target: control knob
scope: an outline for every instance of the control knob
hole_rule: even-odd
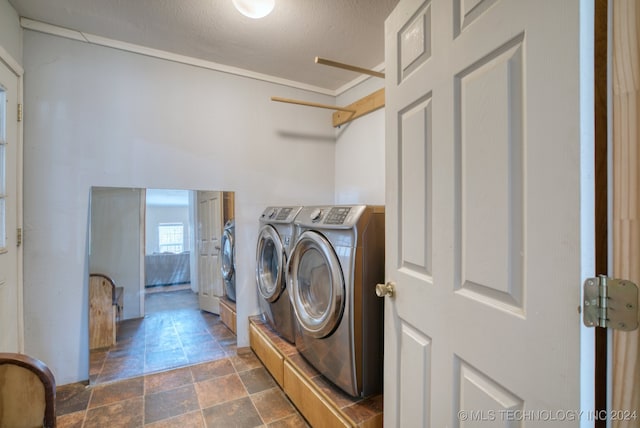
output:
[[[319,221],[323,213],[321,209],[315,209],[310,213],[310,217],[312,221],[314,223]]]

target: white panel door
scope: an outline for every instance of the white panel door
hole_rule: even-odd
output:
[[[592,333],[580,327],[581,282],[592,270],[593,207],[592,202],[592,82],[589,67],[581,67],[582,54],[589,56],[591,6],[587,0],[402,0],[386,22],[386,145],[387,281],[395,283],[395,294],[385,301],[385,361],[384,418],[386,427],[462,427],[589,426],[589,415],[578,413],[591,407],[593,390],[592,380],[581,381],[581,375],[592,376]]]
[[[16,241],[18,220],[18,178],[17,174],[18,156],[17,108],[18,104],[18,77],[0,60],[0,352],[22,352],[22,306],[21,290],[18,283],[18,247]]]
[[[201,310],[219,314],[219,300],[224,294],[224,289],[220,263],[221,237],[223,228],[222,221],[222,193],[211,191],[197,191],[198,208],[197,213],[198,271],[199,305]]]

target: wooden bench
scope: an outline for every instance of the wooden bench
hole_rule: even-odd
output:
[[[94,349],[106,347],[114,345],[116,341],[117,324],[122,316],[124,287],[116,287],[114,280],[103,274],[94,273],[90,274],[89,285],[89,325],[90,349]]]

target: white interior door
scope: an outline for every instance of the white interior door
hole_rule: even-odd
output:
[[[224,294],[224,288],[220,265],[221,236],[223,228],[222,221],[222,193],[211,191],[197,191],[198,209],[197,213],[198,221],[197,238],[198,246],[198,280],[200,309],[217,314],[219,313],[219,300]]]
[[[402,0],[386,22],[386,147],[387,281],[395,283],[395,295],[385,299],[385,358],[384,421],[386,427],[493,427],[554,426],[593,426],[587,411],[593,403],[593,332],[582,328],[580,310],[582,280],[593,271],[593,221],[592,70],[589,66],[593,11],[589,1],[571,0]]]
[[[0,60],[0,351],[11,352],[20,352],[22,347],[22,306],[21,290],[18,280],[18,246],[16,241],[18,222],[18,126],[17,117],[18,95],[18,77]]]

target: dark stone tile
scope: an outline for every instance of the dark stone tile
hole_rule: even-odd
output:
[[[296,414],[289,416],[277,421],[268,424],[267,427],[270,428],[309,428],[309,425],[303,417],[299,414]]]
[[[202,414],[202,412],[198,410],[193,412],[167,419],[155,422],[150,424],[146,424],[144,428],[173,428],[177,427],[194,428],[204,428],[205,426],[204,420]]]
[[[63,415],[57,415],[56,419],[56,423],[58,428],[82,428],[86,413],[85,411],[77,411],[79,412],[70,413]]]
[[[208,328],[209,331],[213,337],[217,340],[221,340],[228,339],[236,337],[234,333],[225,325],[221,323],[222,324],[217,324]]]
[[[178,336],[176,335],[173,337],[165,337],[147,344],[145,351],[147,355],[156,353],[177,352],[177,350],[182,350],[182,344]]]
[[[124,320],[119,323],[117,329],[117,338],[116,342],[119,343],[139,337],[144,337],[145,326],[144,323],[144,318],[139,318],[135,319]]]
[[[160,370],[182,366],[188,364],[188,360],[181,347],[174,349],[170,349],[162,351],[148,352],[145,355],[145,365],[144,369],[145,373],[149,373]]]
[[[206,322],[200,320],[196,320],[184,319],[182,320],[174,320],[175,328],[178,334],[183,335],[205,334],[209,334],[209,328]]]
[[[205,409],[202,411],[207,427],[222,427],[251,428],[262,425],[262,421],[257,411],[248,397],[224,403]]]
[[[127,357],[108,359],[105,362],[102,370],[96,380],[96,383],[108,382],[140,376],[144,373],[144,362],[143,355],[131,355]]]
[[[244,371],[239,373],[239,375],[249,394],[253,394],[277,386],[274,380],[265,368],[260,367],[253,369]]]
[[[194,382],[198,382],[232,374],[236,371],[229,359],[223,359],[221,360],[213,361],[196,365],[189,367],[193,376]]]
[[[229,375],[195,383],[195,387],[200,405],[200,408],[206,408],[228,401],[247,396],[247,392],[238,375],[236,373]]]
[[[251,395],[250,397],[264,422],[267,423],[282,419],[297,412],[285,395],[278,387],[275,387],[256,394]]]
[[[207,330],[206,332],[202,333],[190,333],[178,334],[183,347],[184,346],[187,347],[188,346],[197,345],[203,343],[211,342],[216,341]]]
[[[144,393],[144,379],[141,377],[136,378],[110,384],[100,385],[93,388],[93,393],[89,404],[89,408],[93,408],[136,397],[142,397]]]
[[[100,365],[103,363],[107,356],[109,351],[108,349],[99,349],[95,350],[91,350],[90,353],[90,365],[98,364]]]
[[[208,361],[224,359],[228,357],[228,353],[221,348],[218,350],[213,351],[205,350],[188,351],[187,356],[188,362],[192,364],[204,362]]]
[[[230,360],[235,367],[236,371],[240,372],[254,368],[263,367],[262,363],[260,361],[252,351],[247,353],[240,353],[236,356],[230,357]]]
[[[143,354],[145,352],[145,348],[144,337],[135,341],[131,340],[126,343],[117,344],[113,347],[109,349],[107,359],[111,359],[127,357],[132,357]]]
[[[144,417],[145,423],[149,423],[170,418],[176,416],[191,412],[195,410],[199,409],[198,400],[193,384],[178,388],[144,396]]]
[[[94,350],[96,351],[90,351],[90,359],[89,372],[90,382],[94,381],[98,376],[103,369],[104,363],[108,354],[108,351]]]
[[[104,406],[91,409],[87,411],[86,419],[84,425],[86,427],[139,427],[143,425],[144,418],[143,401],[142,396],[128,400],[122,401]]]
[[[144,355],[136,353],[121,357],[113,358],[107,358],[104,364],[102,369],[102,373],[112,373],[122,371],[133,371],[141,373],[144,366]]]
[[[177,369],[144,376],[144,384],[145,394],[151,394],[172,389],[191,384],[193,383],[193,378],[191,370],[187,367]]]
[[[88,388],[85,383],[75,383],[56,387],[56,410],[57,416],[63,415],[80,411],[85,411],[91,398],[92,390]]]

